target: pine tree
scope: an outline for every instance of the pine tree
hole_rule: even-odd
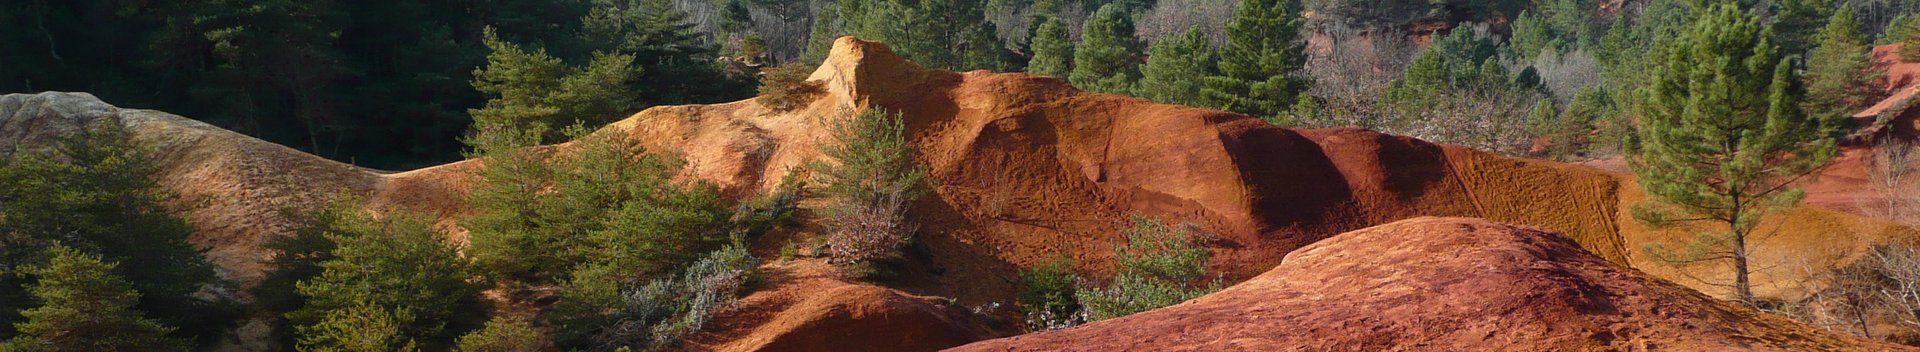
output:
[[[1542,5],[1544,21],[1550,26],[1551,31],[1560,43],[1559,49],[1563,51],[1571,51],[1575,46],[1582,47],[1592,44],[1590,41],[1597,39],[1597,30],[1594,13],[1601,7],[1593,0],[1553,0]]]
[[[627,55],[598,53],[585,68],[569,67],[558,58],[551,56],[542,48],[527,50],[503,40],[489,28],[483,35],[486,45],[492,49],[486,66],[475,69],[473,87],[490,97],[485,107],[470,110],[476,131],[485,133],[500,132],[504,135],[470,136],[468,143],[476,147],[485,141],[477,137],[499,137],[529,130],[545,131],[575,124],[603,124],[630,112],[637,105],[630,97],[640,95],[628,86],[639,72],[631,67],[634,57]]]
[[[1119,5],[1110,5],[1102,7],[1084,23],[1080,45],[1075,49],[1073,67],[1068,79],[1078,88],[1088,91],[1110,93],[1127,93],[1142,75],[1139,70],[1142,45],[1135,35],[1135,28],[1130,15]]]
[[[1552,29],[1546,21],[1529,12],[1523,11],[1511,24],[1512,32],[1509,42],[1510,47],[1522,58],[1530,59],[1534,58],[1547,49],[1560,46],[1558,39]]]
[[[1034,74],[1055,77],[1067,77],[1072,69],[1072,60],[1074,56],[1074,47],[1065,24],[1057,18],[1047,16],[1046,21],[1039,25],[1032,40],[1033,55],[1028,64],[1026,72]]]
[[[1901,21],[1897,18],[1894,23],[1901,25],[1898,29],[1890,28],[1886,31],[1889,33],[1899,33],[1892,36],[1898,36],[1901,46],[1897,52],[1902,62],[1920,62],[1920,17],[1906,17],[1906,21]]]
[[[720,71],[719,66],[711,64],[718,54],[718,48],[708,43],[705,35],[696,31],[687,14],[675,8],[670,0],[592,0],[593,5],[587,16],[581,19],[583,27],[579,41],[583,53],[600,53],[592,56],[627,57],[632,63],[630,76],[637,76],[644,72],[648,79],[625,82],[630,92],[621,97],[641,97],[640,103],[651,105],[733,98],[750,94],[752,85],[748,82],[729,77]],[[632,111],[619,111],[623,115]]]
[[[1916,22],[1920,22],[1920,14],[1907,13],[1896,16],[1888,22],[1887,26],[1882,31],[1879,37],[1875,40],[1875,45],[1884,45],[1904,42],[1910,33],[1914,32],[1916,28]]]
[[[322,263],[321,275],[297,284],[297,291],[307,299],[306,306],[287,315],[295,324],[300,339],[305,346],[340,346],[338,334],[355,329],[356,322],[392,319],[399,328],[395,337],[378,341],[420,341],[436,346],[459,335],[461,325],[478,323],[479,287],[469,281],[472,277],[468,263],[426,217],[407,214],[391,214],[383,219],[360,218],[327,238],[338,245],[332,253],[337,257]]]
[[[1777,44],[1783,52],[1793,56],[1806,53],[1820,42],[1819,33],[1826,24],[1825,23],[1831,16],[1833,9],[1832,0],[1777,0],[1774,4],[1772,13],[1773,21],[1773,29],[1778,37]]]
[[[1199,105],[1200,90],[1204,87],[1204,78],[1213,74],[1215,62],[1211,46],[1204,34],[1197,28],[1191,28],[1183,34],[1165,38],[1151,45],[1149,59],[1142,69],[1143,78],[1134,91],[1134,95],[1159,102],[1184,105]]]
[[[839,18],[839,12],[837,8],[832,6],[824,6],[819,9],[819,13],[812,18],[806,48],[799,60],[810,67],[821,65],[830,53],[833,43],[843,33],[836,28]]]
[[[140,295],[129,282],[112,274],[116,264],[103,262],[100,257],[55,243],[45,251],[49,259],[46,265],[26,268],[23,273],[36,277],[38,282],[27,289],[42,305],[20,312],[28,320],[15,326],[20,335],[0,346],[1,351],[129,351],[133,350],[186,351],[186,343],[166,336],[175,330],[145,317],[135,307]]]
[[[230,303],[220,298],[194,295],[204,289],[223,287],[202,249],[188,241],[195,230],[168,205],[175,195],[162,189],[153,177],[157,167],[151,149],[134,141],[131,132],[116,124],[108,122],[86,132],[58,137],[55,149],[42,151],[23,150],[0,158],[0,215],[0,273],[0,309],[0,324],[0,335],[5,335],[18,320],[16,302],[23,302],[32,278],[14,275],[22,267],[36,263],[43,248],[58,243],[118,264],[113,273],[126,279],[141,294],[137,308],[164,324],[184,328],[182,335],[214,334],[232,313]]]
[[[1640,126],[1638,143],[1629,146],[1629,162],[1651,199],[1633,207],[1634,217],[1657,226],[1709,223],[1718,229],[1702,232],[1679,253],[1657,243],[1647,245],[1649,254],[1672,265],[1715,263],[1727,264],[1733,276],[1732,283],[1709,282],[1730,289],[1737,300],[1754,303],[1750,277],[1754,230],[1763,215],[1798,202],[1803,194],[1790,185],[1835,154],[1833,121],[1808,117],[1801,108],[1795,68],[1771,42],[1772,32],[1761,25],[1759,19],[1728,3],[1706,9],[1694,25],[1677,37],[1661,40],[1651,58],[1650,83],[1636,93]]]
[[[1007,66],[1002,59],[1003,51],[996,37],[994,24],[985,19],[984,1],[970,0],[841,0],[840,15],[847,25],[846,30],[864,39],[885,42],[900,55],[925,66],[959,71],[977,69],[1002,70]]]
[[[915,162],[902,115],[872,109],[856,114],[849,111],[849,115],[832,127],[833,140],[820,148],[829,161],[813,162],[807,167],[819,180],[821,194],[834,199],[837,203],[829,209],[827,222],[830,233],[827,240],[830,259],[837,264],[854,268],[865,274],[872,274],[875,262],[896,257],[899,249],[911,240],[913,229],[907,218],[907,211],[910,204],[925,192],[920,182],[926,175],[925,169]]]
[[[1835,118],[1849,115],[1855,110],[1864,107],[1872,93],[1871,82],[1873,78],[1868,71],[1870,64],[1870,50],[1856,20],[1853,6],[1848,4],[1835,11],[1825,27],[1815,36],[1819,44],[1809,55],[1806,71],[1807,101],[1809,113],[1818,118]]]
[[[1227,25],[1227,43],[1219,52],[1219,75],[1207,77],[1202,98],[1210,105],[1226,110],[1257,116],[1270,116],[1282,112],[1298,93],[1307,89],[1309,82],[1292,74],[1304,66],[1307,57],[1304,52],[1305,43],[1299,34],[1304,22],[1300,16],[1300,3],[1296,0],[1242,0],[1239,8]]]

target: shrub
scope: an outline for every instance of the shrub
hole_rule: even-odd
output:
[[[539,332],[535,330],[525,318],[502,315],[488,321],[484,328],[462,337],[458,341],[456,351],[465,352],[536,352],[541,351],[541,337]]]
[[[1017,296],[1019,307],[1025,319],[1026,328],[1030,331],[1054,330],[1073,326],[1084,322],[1086,317],[1077,298],[1077,287],[1078,275],[1073,272],[1073,263],[1067,257],[1059,257],[1023,270],[1020,274],[1021,286]]]
[[[835,162],[813,162],[810,168],[821,178],[822,192],[836,201],[829,209],[826,223],[829,230],[827,244],[830,261],[840,265],[854,268],[861,273],[871,273],[875,261],[897,257],[899,249],[908,243],[915,228],[907,219],[908,206],[923,193],[919,184],[926,171],[913,161],[911,146],[906,138],[901,116],[878,110],[868,110],[841,121],[832,127],[833,142],[821,147],[823,154]]]
[[[1077,297],[1079,302],[1084,305],[1091,320],[1101,320],[1128,315],[1185,301],[1221,289],[1219,280],[1206,280],[1206,267],[1212,255],[1191,229],[1170,227],[1159,221],[1136,215],[1132,219],[1134,226],[1125,232],[1126,242],[1115,247],[1116,276],[1107,288],[1079,290]]]
[[[700,330],[714,311],[728,306],[758,280],[757,259],[751,256],[744,246],[734,245],[710,253],[687,268],[680,277],[657,279],[642,285],[620,285],[603,270],[604,266],[587,266],[561,288],[561,302],[556,307],[556,342],[564,348],[609,351],[624,348],[654,349],[674,347],[685,335]]]
[[[808,65],[797,63],[790,63],[761,71],[760,78],[759,95],[754,101],[760,105],[775,111],[787,111],[797,108],[802,104],[807,102],[823,91],[820,83],[806,80],[810,74]]]

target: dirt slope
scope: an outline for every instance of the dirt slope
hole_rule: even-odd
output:
[[[1566,237],[1537,228],[1496,223],[1478,219],[1421,217],[1342,234],[1294,251],[1282,264],[1246,282],[1179,305],[1077,327],[969,344],[950,351],[1492,351],[1761,350],[1784,351],[1886,351],[1906,349],[1822,331],[1796,322],[1720,301],[1594,256]]]

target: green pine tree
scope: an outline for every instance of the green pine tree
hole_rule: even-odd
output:
[[[1226,25],[1227,43],[1219,52],[1219,75],[1207,77],[1202,99],[1210,106],[1255,116],[1272,116],[1283,111],[1311,83],[1293,74],[1304,66],[1307,57],[1304,52],[1305,42],[1300,33],[1304,22],[1300,15],[1301,8],[1298,0],[1242,0],[1234,16]]]
[[[984,1],[970,0],[841,0],[839,10],[848,32],[864,39],[884,42],[900,55],[925,66],[959,71],[977,69],[1002,70],[1007,67],[1002,57],[1003,50],[996,36],[995,24],[985,19]]]
[[[393,310],[363,301],[356,301],[344,307],[327,311],[318,323],[300,327],[301,337],[297,345],[300,351],[333,352],[414,352],[419,350],[415,341],[402,333],[403,326],[415,323],[415,319],[404,310]]]
[[[391,319],[398,327],[396,336],[376,340],[389,342],[418,341],[433,346],[443,346],[461,333],[463,327],[479,323],[479,287],[473,283],[470,265],[434,226],[430,218],[409,214],[390,214],[384,219],[372,219],[370,214],[357,214],[338,232],[326,234],[335,245],[334,258],[321,263],[322,272],[318,276],[297,284],[297,291],[306,298],[306,306],[287,315],[294,324],[302,346],[315,349],[327,347],[343,348],[351,343],[338,335],[353,332],[361,322]]]
[[[913,229],[907,218],[907,207],[926,192],[921,182],[928,171],[914,160],[914,151],[906,132],[903,116],[877,109],[870,109],[859,113],[845,112],[850,115],[832,125],[832,141],[821,146],[821,152],[828,160],[810,163],[808,168],[819,180],[821,194],[836,201],[828,210],[828,251],[832,262],[874,275],[876,262],[897,257],[899,249],[911,241]]]
[[[1907,17],[1905,21],[1900,21],[1898,18],[1894,23],[1898,24],[1902,27],[1888,29],[1887,33],[1898,33],[1889,35],[1894,36],[1899,38],[1900,47],[1897,52],[1902,62],[1920,62],[1920,18]]]
[[[1904,42],[1908,35],[1916,29],[1916,22],[1920,22],[1920,14],[1907,13],[1896,16],[1892,19],[1889,22],[1875,42],[1874,45],[1884,45]]]
[[[1534,58],[1547,49],[1560,46],[1559,39],[1553,30],[1545,20],[1536,16],[1532,12],[1523,11],[1511,24],[1512,33],[1509,42],[1510,47],[1522,58]]]
[[[1130,15],[1119,5],[1102,6],[1083,25],[1081,42],[1074,50],[1073,68],[1068,78],[1078,88],[1088,91],[1110,93],[1127,93],[1140,78],[1140,61],[1143,45],[1135,35],[1135,28]]]
[[[1868,98],[1874,96],[1871,82],[1875,77],[1869,72],[1871,51],[1856,19],[1854,7],[1848,4],[1835,11],[1825,27],[1816,36],[1819,45],[1809,54],[1805,76],[1807,91],[1808,112],[1819,118],[1836,118],[1846,116],[1870,103]]]
[[[47,264],[26,268],[23,272],[38,279],[28,290],[41,305],[21,312],[27,321],[14,325],[20,334],[0,346],[0,350],[13,351],[187,351],[186,342],[166,336],[175,330],[145,317],[135,308],[140,296],[128,281],[111,274],[117,264],[103,262],[100,257],[55,243],[44,251],[49,258]]]
[[[1778,0],[1774,2],[1772,14],[1773,29],[1778,37],[1776,41],[1781,50],[1790,55],[1798,55],[1806,53],[1820,42],[1819,34],[1834,11],[1832,0]]]
[[[1808,117],[1801,108],[1795,68],[1771,41],[1774,34],[1755,17],[1728,3],[1706,9],[1694,25],[1677,37],[1661,40],[1651,58],[1650,83],[1636,93],[1640,125],[1638,143],[1629,146],[1629,161],[1642,187],[1653,197],[1633,207],[1634,217],[1657,226],[1703,223],[1713,224],[1679,252],[1657,243],[1646,246],[1654,257],[1672,265],[1725,264],[1734,278],[1729,282],[1709,282],[1729,288],[1740,302],[1754,303],[1750,274],[1755,227],[1765,214],[1796,204],[1803,194],[1791,185],[1835,154],[1833,121]]]
[[[1191,28],[1183,34],[1165,38],[1151,45],[1149,59],[1142,69],[1143,78],[1134,91],[1134,95],[1159,102],[1183,105],[1199,105],[1200,92],[1204,85],[1204,78],[1214,74],[1215,59],[1209,41],[1198,28]]]
[[[150,148],[138,143],[126,128],[110,122],[85,131],[59,137],[55,149],[40,151],[22,150],[0,158],[0,262],[0,335],[7,335],[27,300],[24,288],[34,280],[17,274],[22,267],[37,263],[44,248],[58,243],[118,264],[113,273],[127,280],[141,294],[138,309],[164,324],[185,329],[180,334],[199,336],[217,333],[230,318],[231,305],[221,298],[194,295],[204,289],[223,286],[201,249],[188,241],[195,230],[169,206],[175,195],[162,189],[153,177],[157,167]]]
[[[1059,18],[1047,17],[1039,26],[1031,40],[1033,51],[1033,55],[1028,64],[1026,72],[1034,74],[1055,77],[1067,77],[1072,69],[1072,62],[1074,55],[1074,45],[1065,24]]]
[[[708,35],[695,30],[696,23],[688,19],[688,14],[675,8],[671,0],[590,0],[592,5],[588,15],[581,19],[582,28],[578,41],[579,53],[568,58],[592,57],[627,58],[631,71],[623,76],[638,77],[643,71],[648,79],[623,81],[626,92],[618,97],[639,100],[638,104],[651,105],[738,98],[751,94],[751,82],[728,76],[714,62],[719,49],[709,42]],[[632,113],[630,106],[617,114]],[[613,72],[603,72],[607,76],[623,75]],[[588,63],[588,68],[601,65]]]
[[[1560,51],[1571,51],[1576,45],[1583,48],[1595,41],[1599,29],[1596,25],[1595,13],[1600,10],[1600,5],[1594,0],[1553,0],[1542,5],[1544,20],[1551,28],[1551,32],[1560,41]]]
[[[469,136],[468,145],[479,147],[486,142],[485,137],[513,136],[528,130],[544,130],[577,124],[601,125],[623,116],[638,106],[631,97],[639,95],[628,86],[639,72],[630,66],[634,59],[630,55],[596,54],[587,66],[580,68],[570,67],[541,48],[527,50],[501,39],[490,29],[483,34],[487,46],[493,50],[486,66],[474,70],[473,88],[491,97],[485,107],[470,110],[476,132],[502,134]],[[551,140],[559,136],[546,136]]]
[[[819,13],[811,19],[810,30],[807,39],[807,45],[799,61],[813,68],[822,64],[830,53],[834,41],[844,33],[836,29],[839,18],[838,8],[831,6],[824,6],[819,9]]]

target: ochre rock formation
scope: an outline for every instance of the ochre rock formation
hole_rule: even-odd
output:
[[[697,350],[732,351],[885,351],[930,351],[959,345],[993,336],[972,313],[934,297],[923,297],[841,279],[836,269],[820,260],[770,262],[764,269],[773,274],[765,288],[744,296],[735,308],[719,311],[713,318],[715,325],[688,340],[688,345]]]
[[[1820,329],[1713,298],[1608,261],[1585,250],[1569,238],[1537,228],[1497,223],[1479,219],[1421,217],[1363,229],[1323,240],[1290,253],[1282,264],[1248,281],[1178,305],[1066,329],[973,343],[949,351],[1646,351],[1653,350],[1698,351],[1762,350],[1779,351],[1892,351],[1910,348],[1872,342]]]
[[[1690,228],[1654,230],[1630,218],[1630,206],[1646,198],[1628,174],[1582,166],[1517,158],[1356,129],[1297,130],[1276,127],[1244,115],[1150,102],[1129,97],[1078,91],[1059,79],[1017,73],[953,72],[925,69],[898,57],[883,45],[843,37],[811,78],[827,91],[795,111],[771,111],[747,101],[716,105],[663,107],[646,110],[608,128],[635,134],[657,149],[679,152],[690,161],[690,173],[741,194],[770,190],[785,173],[820,155],[814,146],[827,137],[826,127],[849,109],[878,108],[901,113],[921,159],[931,170],[932,195],[914,206],[931,263],[903,284],[917,292],[953,297],[972,304],[1005,299],[1012,290],[1011,269],[1063,254],[1074,255],[1084,272],[1110,271],[1111,246],[1130,213],[1198,225],[1217,235],[1215,269],[1234,278],[1249,277],[1275,265],[1289,251],[1338,233],[1421,215],[1477,217],[1548,228],[1568,235],[1599,256],[1718,294],[1720,288],[1697,281],[1649,257],[1641,247],[1652,241],[1681,242],[1694,237]],[[1757,273],[1763,296],[1794,296],[1812,268],[1824,268],[1852,260],[1869,244],[1915,236],[1903,226],[1813,207],[1801,207],[1767,220],[1760,231],[1778,234],[1756,245],[1764,252],[1784,255],[1756,257],[1756,267],[1794,268]],[[1711,280],[1731,276],[1697,265],[1685,273]]]
[[[900,112],[920,161],[930,169],[929,194],[914,205],[913,216],[920,225],[913,258],[896,281],[851,292],[896,303],[824,302],[760,307],[801,307],[733,316],[745,331],[839,331],[789,322],[810,320],[857,321],[888,314],[835,315],[842,311],[884,312],[931,309],[902,303],[917,295],[951,297],[967,307],[1011,300],[1018,268],[1066,254],[1097,279],[1111,273],[1111,248],[1132,213],[1193,225],[1213,234],[1214,270],[1237,282],[1276,267],[1288,253],[1340,233],[1419,216],[1463,216],[1542,227],[1565,235],[1596,256],[1714,294],[1724,292],[1688,277],[1725,278],[1726,273],[1700,266],[1683,272],[1652,259],[1640,248],[1648,242],[1692,239],[1689,229],[1651,229],[1628,217],[1630,206],[1645,197],[1628,174],[1585,166],[1516,158],[1357,129],[1283,129],[1243,115],[1076,90],[1060,79],[1018,73],[954,72],[924,69],[895,55],[882,44],[841,37],[824,64],[809,77],[824,91],[792,111],[773,111],[752,102],[652,107],[595,133],[632,133],[654,150],[676,153],[688,162],[682,178],[712,182],[734,197],[772,190],[786,174],[821,156],[817,145],[828,137],[828,126],[861,108]],[[186,215],[201,230],[193,242],[209,247],[222,270],[246,285],[259,278],[268,255],[259,246],[291,225],[280,210],[312,207],[343,191],[360,195],[372,209],[417,211],[440,215],[457,242],[466,235],[452,219],[466,211],[463,200],[473,169],[485,166],[474,160],[398,173],[347,166],[162,112],[115,108],[82,93],[0,96],[0,152],[45,145],[52,135],[113,121],[132,127],[138,139],[155,145],[162,161],[161,183],[170,190],[207,202]],[[1755,274],[1762,296],[1793,298],[1813,272],[1856,260],[1868,245],[1916,237],[1910,228],[1818,207],[1799,207],[1764,221],[1755,267],[1784,268]],[[764,238],[755,250],[764,254],[782,243]],[[711,340],[712,346],[754,346],[755,342]],[[804,341],[756,333],[755,341]],[[947,336],[978,336],[975,332],[949,331]]]

